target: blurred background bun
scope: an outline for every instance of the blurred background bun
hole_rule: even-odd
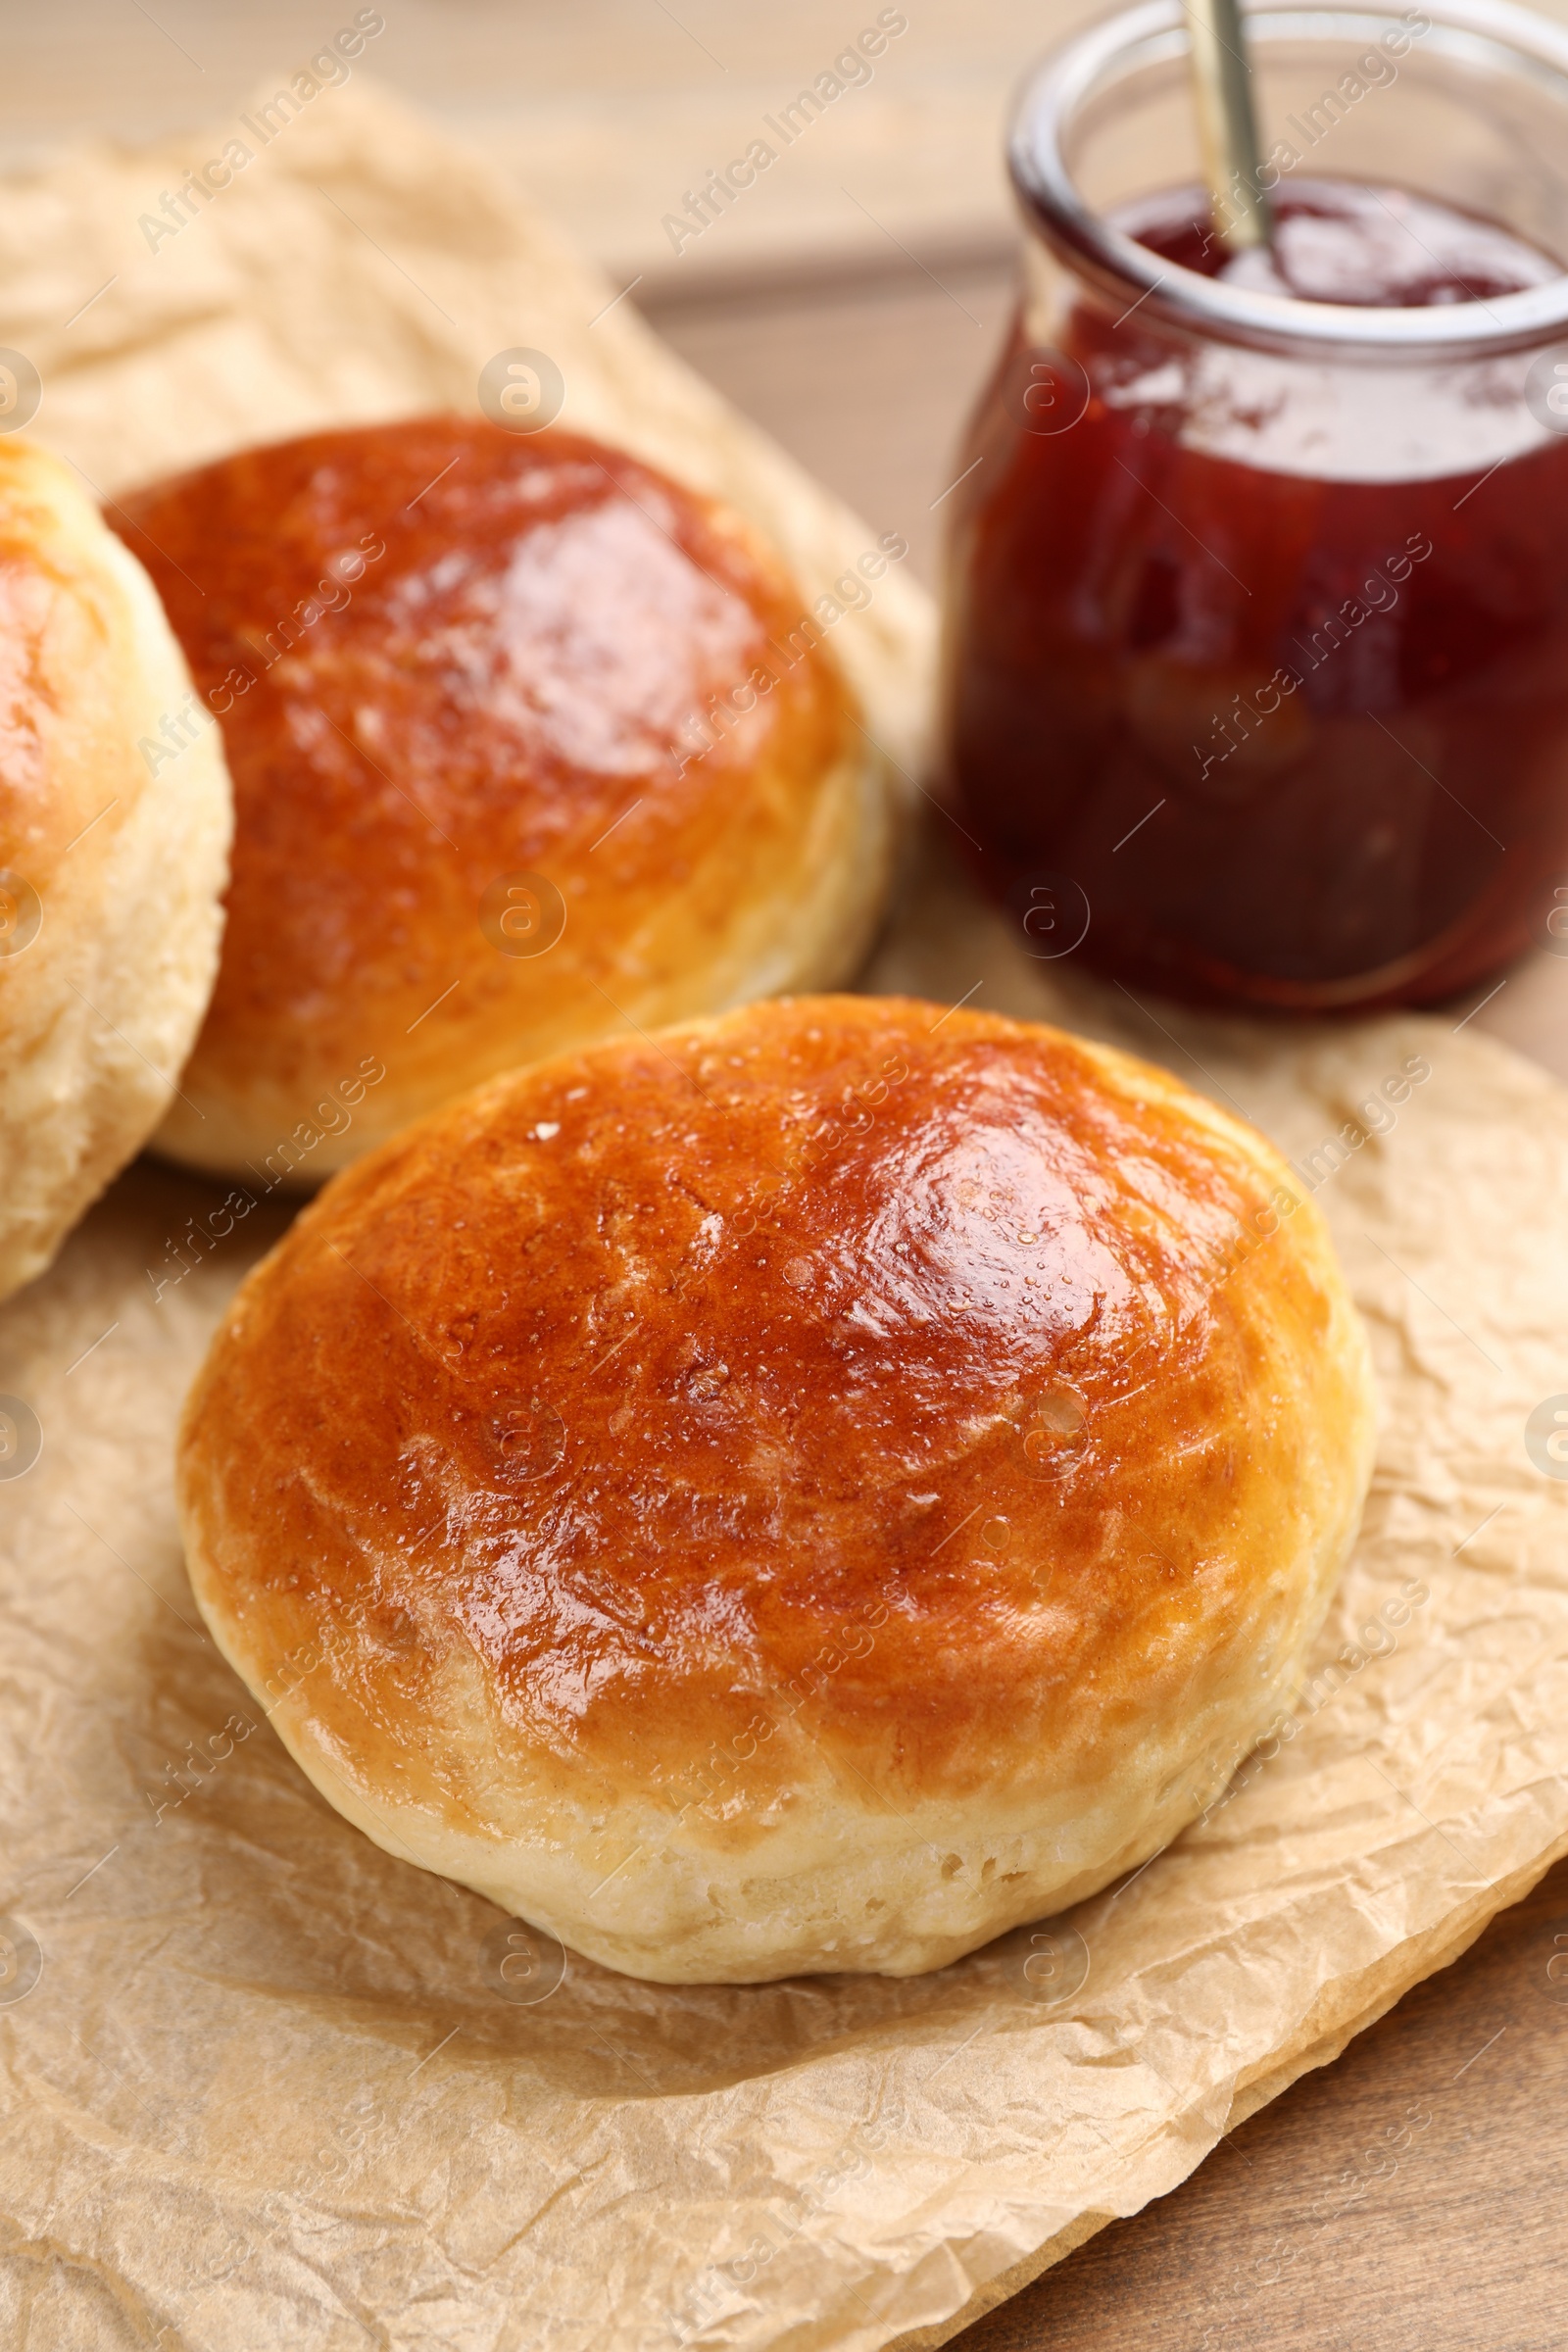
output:
[[[163,1118],[208,1000],[218,955],[232,812],[220,735],[194,699],[183,658],[145,571],[104,523],[75,472],[22,440],[0,439],[0,1297],[45,1269],[71,1227]]]
[[[889,877],[892,797],[850,690],[779,562],[733,514],[616,450],[566,432],[513,433],[485,420],[440,416],[327,432],[238,454],[127,499],[123,530],[159,584],[208,707],[221,719],[238,815],[227,935],[216,997],[160,1146],[197,1167],[304,1184],[317,1180],[416,1116],[502,1069],[608,1035],[850,976],[870,942]]]
[[[193,1589],[216,1639],[321,1793],[389,1851],[466,1884],[614,1969],[668,1982],[930,1970],[1137,1867],[1203,1808],[1289,1695],[1354,1538],[1371,1460],[1368,1348],[1318,1211],[1268,1144],[1159,1070],[1051,1029],[902,1001],[846,997],[781,1003],[536,1064],[447,1107],[337,1180],[241,1288],[191,1396],[180,1444],[180,1505]]]

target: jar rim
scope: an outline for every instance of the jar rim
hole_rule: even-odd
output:
[[[1183,0],[1141,0],[1075,36],[1031,74],[1019,94],[1009,145],[1010,172],[1029,220],[1066,264],[1141,313],[1214,338],[1277,352],[1356,360],[1475,359],[1540,345],[1568,327],[1568,272],[1534,287],[1475,302],[1413,308],[1382,308],[1313,302],[1243,288],[1187,269],[1138,243],[1090,208],[1065,160],[1064,134],[1081,108],[1133,74],[1187,55],[1189,40]],[[1422,51],[1512,73],[1560,98],[1568,127],[1568,32],[1511,0],[1422,0]],[[1330,37],[1375,42],[1387,29],[1412,30],[1404,14],[1379,0],[1289,0],[1288,6],[1263,3],[1245,9],[1253,44]]]

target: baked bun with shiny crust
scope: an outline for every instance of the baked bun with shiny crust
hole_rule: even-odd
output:
[[[229,458],[127,500],[127,537],[151,570],[227,742],[238,817],[227,936],[216,997],[161,1146],[203,1169],[311,1183],[423,1112],[505,1068],[636,1025],[642,1028],[849,976],[867,947],[889,873],[891,793],[849,690],[777,561],[734,515],[614,449],[561,431],[519,436],[484,421],[440,416],[321,433]]]
[[[1157,1069],[1050,1029],[894,999],[779,1001],[517,1071],[430,1117],[333,1183],[240,1291],[188,1402],[180,1446],[181,1513],[194,1591],[217,1640],[322,1794],[388,1850],[466,1884],[613,1968],[660,1981],[750,1981],[827,1970],[917,1974],[1092,1892],[1157,1850],[1212,1797],[1287,1693],[1348,1552],[1369,1474],[1373,1408],[1366,1344],[1318,1212],[1265,1141]]]
[[[216,970],[231,816],[227,776],[217,727],[200,722],[183,660],[147,574],[112,532],[72,469],[33,445],[0,439],[0,1297],[43,1271],[81,1213],[159,1124],[202,1016]]]

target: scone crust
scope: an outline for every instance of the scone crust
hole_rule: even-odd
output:
[[[24,440],[0,438],[0,1297],[43,1270],[81,1212],[155,1129],[167,1109],[207,1003],[217,962],[232,816],[220,732],[196,706],[183,658],[146,572],[104,523],[88,491],[72,468]]]
[[[609,1964],[651,1978],[746,1980],[842,1968],[915,1973],[1090,1891],[1160,1845],[1213,1794],[1285,1694],[1348,1555],[1369,1473],[1373,1410],[1365,1341],[1317,1210],[1265,1141],[1157,1069],[1050,1029],[905,1001],[842,997],[776,1003],[536,1065],[452,1104],[334,1182],[241,1290],[189,1401],[180,1447],[181,1507],[195,1593],[219,1641],[322,1791],[390,1849],[464,1881]]]
[[[162,1146],[207,1169],[306,1185],[497,1071],[599,1037],[847,977],[863,952],[885,897],[893,840],[890,781],[814,614],[769,550],[736,516],[617,450],[564,431],[516,436],[481,419],[436,416],[330,431],[235,455],[126,499],[124,533],[159,582],[204,696],[222,722],[236,790],[237,835],[225,952],[212,1007]]]

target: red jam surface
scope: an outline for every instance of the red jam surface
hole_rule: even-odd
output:
[[[972,425],[952,537],[947,658],[948,788],[991,887],[1024,908],[1035,953],[1073,946],[1101,970],[1192,1000],[1316,1011],[1433,1000],[1494,971],[1541,931],[1568,866],[1568,440],[1534,424],[1525,400],[1530,352],[1486,362],[1317,366],[1205,342],[1082,300],[1050,352],[1015,331]],[[1558,276],[1559,266],[1498,226],[1393,189],[1298,179],[1277,197],[1273,258],[1226,259],[1195,188],[1145,200],[1115,224],[1181,267],[1309,301],[1407,308],[1485,301]]]

